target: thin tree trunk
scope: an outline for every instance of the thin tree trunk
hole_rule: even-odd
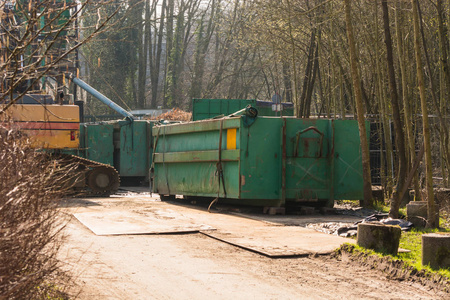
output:
[[[163,107],[168,107],[168,86],[167,81],[169,69],[169,57],[172,50],[173,45],[174,13],[174,0],[168,0],[168,4],[166,10],[167,14],[166,37],[165,72],[164,76]]]
[[[407,73],[406,69],[407,61],[407,54],[405,53],[403,41],[404,37],[403,30],[402,31],[403,23],[403,16],[402,12],[403,8],[403,2],[397,2],[395,17],[396,22],[397,46],[399,54],[399,62],[401,73],[402,91],[402,95],[404,110],[405,114],[404,114],[406,129],[407,138],[407,142],[409,149],[409,160],[411,167],[414,163],[416,155],[415,142],[415,138],[413,124],[411,104],[412,99],[408,96],[408,92]],[[418,176],[417,171],[414,176],[413,181],[414,189],[416,197],[416,201],[420,200],[420,195],[421,195]]]
[[[292,102],[292,85],[290,73],[290,68],[289,64],[284,61],[283,60],[282,67],[283,76],[284,90],[284,98],[286,102]]]
[[[438,224],[436,224],[435,215],[436,211],[434,199],[433,189],[432,166],[430,132],[428,116],[428,111],[425,90],[424,78],[420,42],[420,27],[419,20],[418,5],[415,0],[411,0],[413,8],[414,38],[414,44],[416,60],[417,75],[421,104],[423,127],[423,131],[425,154],[426,178],[426,190],[427,198],[428,218],[427,227],[436,228]]]
[[[393,150],[391,136],[389,116],[387,112],[387,97],[385,96],[385,92],[383,78],[384,78],[380,62],[380,51],[378,42],[379,38],[378,31],[378,4],[376,0],[374,3],[375,9],[375,13],[377,17],[375,21],[375,38],[376,44],[375,48],[376,58],[377,82],[378,89],[377,90],[377,96],[379,100],[379,105],[381,113],[381,121],[380,132],[384,133],[380,135],[380,146],[381,152],[380,159],[381,165],[380,169],[381,175],[381,180],[387,196],[389,198],[391,197],[392,189],[392,180],[393,176],[392,169],[392,156]],[[386,146],[383,147],[383,139]],[[384,154],[384,148],[385,148],[387,154]],[[386,164],[386,169],[383,168]]]
[[[311,32],[311,36],[309,46],[309,51],[307,59],[307,64],[305,69],[305,73],[303,81],[303,85],[302,92],[300,98],[298,112],[298,117],[305,117],[307,93],[309,84],[311,80],[315,49],[315,43],[316,31],[314,28]]]
[[[384,27],[388,70],[392,109],[395,134],[395,138],[397,150],[397,154],[399,161],[399,169],[396,177],[397,181],[396,188],[392,196],[389,215],[394,218],[398,218],[398,213],[402,199],[399,198],[399,192],[403,190],[403,188],[407,174],[407,166],[405,146],[404,143],[405,141],[401,119],[399,102],[395,76],[392,42],[389,25],[389,15],[387,3],[387,0],[382,0],[382,4]]]
[[[445,38],[448,34],[448,30],[444,22],[445,17],[444,12],[442,5],[442,0],[437,0],[438,23],[439,43],[441,55],[441,71],[444,75],[445,89],[447,92],[446,97],[443,92],[443,96],[441,99],[440,111],[446,111],[445,103],[450,103],[450,68],[448,60],[448,40]],[[440,143],[441,141],[441,155],[443,158],[442,169],[443,167],[443,176],[445,185],[449,185],[449,178],[448,174],[450,171],[450,143],[449,139],[448,128],[446,128],[445,123],[441,122],[441,128],[440,133],[442,137]],[[445,166],[447,171],[447,176],[445,176]]]
[[[152,88],[151,93],[151,103],[152,107],[156,108],[157,98],[158,100],[159,77],[160,79],[161,63],[162,49],[164,29],[165,14],[167,5],[166,4],[166,0],[163,0],[161,9],[160,22],[158,30],[157,29],[158,34],[158,38],[155,45],[152,48],[151,52],[156,53],[156,57],[153,53],[152,56],[155,57],[151,62],[151,72],[150,76]],[[157,11],[158,10],[154,9],[156,15]],[[166,50],[166,56],[167,54],[167,48]],[[156,29],[155,34],[156,36]]]
[[[141,25],[139,26],[138,35],[138,44],[139,42],[138,51],[138,73],[137,86],[138,84],[137,93],[137,98],[138,108],[145,108],[145,96],[147,72],[147,62],[148,42],[147,35],[143,33],[147,32],[150,25],[148,22],[141,22],[141,24],[144,24],[145,28]],[[149,6],[148,1],[145,4],[144,10],[147,11],[147,6]],[[145,13],[144,21],[148,18]]]
[[[351,7],[350,0],[344,0],[345,14],[350,56],[351,70],[352,77],[355,96],[355,104],[357,113],[360,138],[361,142],[364,188],[364,207],[373,207],[372,190],[370,168],[370,158],[369,149],[366,131],[366,127],[364,115],[364,110],[362,100],[362,94],[360,82],[360,78],[358,70],[356,50],[351,17]]]
[[[287,0],[288,10],[289,30],[289,34],[291,42],[292,52],[292,60],[293,74],[294,86],[293,93],[293,97],[295,104],[297,107],[296,111],[296,115],[298,118],[302,117],[300,114],[300,110],[301,104],[298,98],[298,88],[297,73],[296,58],[295,43],[292,31],[291,12],[292,12],[291,7],[290,0]]]
[[[311,109],[312,96],[316,79],[317,74],[319,69],[319,61],[318,57],[319,49],[319,43],[317,43],[315,51],[313,68],[312,73],[311,79],[308,85],[308,89],[305,101],[305,117],[308,118],[310,117]],[[320,31],[319,33],[319,41],[320,39]]]

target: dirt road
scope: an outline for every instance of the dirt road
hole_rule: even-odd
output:
[[[227,244],[199,233],[184,234],[136,235],[96,235],[73,216],[65,229],[67,236],[65,245],[60,255],[68,270],[73,274],[75,283],[71,292],[78,292],[77,299],[439,299],[446,296],[415,283],[392,281],[380,272],[339,262],[326,256],[314,256],[278,259],[274,259]],[[105,199],[67,200],[64,211],[69,214],[75,213],[91,207],[123,209],[131,209],[136,212],[149,210],[157,201],[142,195],[131,197]],[[244,227],[246,221],[242,218],[235,216],[237,224],[241,221]],[[173,205],[173,210],[178,211],[177,205]]]

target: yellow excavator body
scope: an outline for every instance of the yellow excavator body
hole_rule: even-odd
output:
[[[68,105],[48,104],[44,105],[28,104],[14,104],[5,111],[6,117],[13,121],[12,126],[20,131],[30,138],[33,147],[43,149],[64,149],[71,148],[75,149],[79,148],[79,125],[80,121],[79,114],[79,107],[75,105]]]

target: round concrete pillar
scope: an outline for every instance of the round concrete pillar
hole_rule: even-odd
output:
[[[360,246],[371,249],[377,251],[394,255],[396,255],[398,251],[400,237],[401,235],[401,228],[398,226],[387,225],[374,223],[359,223],[357,229],[357,244]]]
[[[422,264],[427,265],[429,264],[431,268],[435,269],[444,268],[450,268],[450,233],[432,233],[428,234],[422,234]]]

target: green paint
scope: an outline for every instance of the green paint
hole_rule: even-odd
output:
[[[248,127],[244,126],[243,117],[229,118],[187,123],[155,126],[152,131],[153,139],[157,141],[153,163],[154,167],[153,192],[163,194],[214,197],[226,197],[222,185],[219,190],[219,177],[217,173],[217,163],[219,159],[219,140],[222,135],[220,152],[227,200],[234,203],[253,205],[284,206],[286,202],[311,202],[325,205],[336,199],[363,199],[362,165],[360,151],[358,127],[356,121],[342,121],[261,117],[257,117],[252,125]],[[227,150],[226,131],[230,128],[236,128],[236,150]]]
[[[80,124],[80,141],[81,147],[85,149],[85,153],[84,157],[91,160],[109,165],[114,166],[114,157],[113,134],[114,128],[112,124]]]
[[[135,120],[134,122],[120,121],[118,123],[120,130],[120,143],[119,160],[120,160],[118,169],[120,176],[127,177],[147,177],[151,163],[150,162],[148,153],[151,152],[151,133],[149,125],[149,121]]]
[[[281,113],[272,111],[272,102],[266,101],[258,101],[254,99],[193,99],[193,120],[195,121],[213,118],[219,116],[227,116],[247,107],[247,105],[257,108],[259,116],[280,116],[280,114],[284,116],[294,116],[294,106],[290,103],[283,103],[284,110]]]

